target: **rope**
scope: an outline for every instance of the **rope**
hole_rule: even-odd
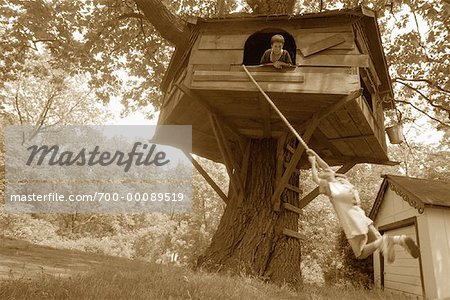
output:
[[[246,66],[242,65],[243,68],[251,80],[262,94],[267,101],[271,106],[277,113],[290,130],[297,138],[304,147],[307,150],[311,150],[305,142],[300,135],[290,123],[287,119],[277,107],[267,94],[264,91],[261,87],[256,81],[248,70]]]

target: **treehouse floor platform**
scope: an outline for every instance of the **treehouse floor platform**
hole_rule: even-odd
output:
[[[183,84],[176,84],[170,96],[164,104],[158,124],[167,124],[192,125],[192,152],[217,162],[223,161],[208,113],[213,112],[224,125],[224,130],[232,148],[239,147],[239,136],[251,138],[276,138],[288,133],[288,129],[277,114],[270,106],[244,72],[236,71],[227,72],[213,71],[195,71],[193,75],[192,83],[189,87]],[[308,145],[333,166],[349,162],[359,163],[366,162],[389,164],[384,135],[384,128],[380,128],[374,118],[369,105],[363,97],[359,96],[333,111],[321,120]],[[314,114],[329,109],[347,95],[350,85],[354,85],[356,90],[360,87],[348,75],[332,74],[317,74],[323,78],[317,83],[327,92],[323,93],[307,93],[301,83],[306,75],[296,72],[251,72],[256,79],[269,96],[292,125],[302,134]],[[308,164],[304,156],[299,164],[299,168],[308,168]],[[333,86],[327,84],[326,76],[330,78]],[[344,80],[334,80],[340,75]],[[292,80],[292,86],[285,84]],[[309,83],[314,78],[309,78]],[[335,92],[330,95],[330,90]]]

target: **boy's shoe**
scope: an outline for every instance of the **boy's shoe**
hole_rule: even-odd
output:
[[[401,238],[401,244],[410,254],[413,258],[418,258],[420,254],[420,250],[412,238],[408,237],[403,235]]]

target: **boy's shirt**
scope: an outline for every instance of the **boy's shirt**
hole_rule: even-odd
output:
[[[273,63],[273,61],[271,61],[271,53],[272,49],[269,49],[265,51],[261,58],[260,63],[260,64]],[[292,64],[292,61],[290,56],[287,50],[283,49],[282,52],[281,57],[276,61],[279,61],[287,63]]]

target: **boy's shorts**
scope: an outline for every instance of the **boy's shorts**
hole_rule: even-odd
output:
[[[362,252],[364,247],[367,243],[368,237],[367,239],[367,234],[363,235],[359,235],[352,238],[348,239],[348,241],[354,253],[357,258],[361,255]]]
[[[357,258],[362,254],[363,249],[368,242],[372,242],[380,238],[381,238],[381,236],[379,232],[374,228],[373,224],[369,225],[369,229],[367,234],[359,235],[352,238],[348,239],[348,241],[354,253]]]

